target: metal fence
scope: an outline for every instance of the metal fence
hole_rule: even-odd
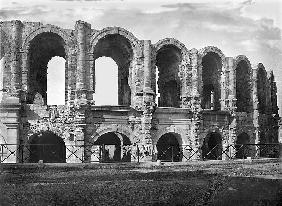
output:
[[[158,160],[174,162],[180,161],[199,160],[210,160],[233,159],[246,159],[248,156],[254,159],[267,157],[268,158],[278,158],[280,154],[280,147],[278,143],[274,144],[252,144],[230,145],[224,146],[220,145],[216,145],[211,148],[206,149],[193,147],[189,145],[184,145],[180,146],[176,145],[153,145],[149,146],[131,145],[71,145],[39,144],[26,145],[8,144],[0,144],[0,163],[11,162],[25,163],[43,161],[43,162],[72,163],[95,162],[136,162]]]

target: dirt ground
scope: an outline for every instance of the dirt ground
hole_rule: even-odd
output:
[[[55,165],[37,165],[21,167],[17,165],[1,167],[0,174],[0,205],[282,205],[282,180],[281,165],[278,159],[274,161],[252,162],[248,161],[234,162],[220,162],[216,161],[184,163],[165,163],[161,165],[154,163],[143,165],[96,165],[65,166]]]

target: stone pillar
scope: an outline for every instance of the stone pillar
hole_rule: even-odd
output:
[[[180,95],[181,100],[180,107],[185,108],[190,108],[191,106],[191,102],[193,94],[191,93],[193,85],[193,78],[192,69],[189,64],[189,57],[183,56],[182,59],[182,61],[179,67],[179,73],[178,75],[181,81],[181,97]]]
[[[259,117],[258,104],[257,87],[257,65],[252,65],[253,71],[253,106],[253,116],[254,134],[254,143],[257,144],[259,143]],[[258,157],[260,154],[259,148],[257,147],[255,147],[254,150],[255,150],[253,155]]]
[[[76,23],[77,39],[77,49],[78,47],[77,53],[77,57],[76,86],[76,98],[78,102],[76,103],[81,104],[86,104],[87,102],[87,92],[89,88],[89,83],[88,78],[90,78],[89,57],[87,50],[88,50],[87,46],[88,40],[88,35],[90,28],[91,30],[90,25],[85,22],[81,21],[77,21]]]
[[[228,96],[228,101],[229,103],[228,108],[229,106],[228,110],[235,111],[236,109],[236,68],[234,68],[234,59],[231,57],[226,57],[226,74],[229,78],[229,86],[228,91],[229,89]]]
[[[21,99],[22,101],[26,101],[28,97],[27,98],[28,93],[27,95],[28,89],[28,70],[29,66],[28,55],[28,51],[22,51],[22,69],[21,73],[22,81],[21,79],[22,83],[21,82],[22,86],[22,95]]]
[[[73,104],[75,100],[76,82],[76,68],[77,66],[76,57],[77,59],[76,54],[74,51],[71,51],[70,53],[69,51],[67,63],[68,65],[68,74],[65,75],[68,75],[67,88],[66,86],[67,98],[67,105],[71,105]]]
[[[225,79],[226,75],[226,61],[225,59],[222,65],[222,71],[220,73],[220,91],[221,95],[220,102],[221,108],[219,109],[224,110],[226,109],[226,83]]]
[[[22,24],[20,21],[16,20],[17,21],[12,21],[12,35],[11,54],[11,95],[15,97],[19,98],[19,93],[21,89],[21,71],[20,48],[21,40],[22,28]]]
[[[86,41],[86,23],[85,23],[81,21],[77,21],[76,23],[77,37],[77,49],[78,47],[77,56],[77,60],[76,85],[76,89],[79,90],[85,90],[86,88],[86,67],[85,69],[86,57],[87,48]]]
[[[149,40],[144,40],[144,88],[147,89],[151,89],[152,91],[151,84],[151,69],[152,71],[151,64],[151,41]]]
[[[200,160],[201,156],[200,146],[201,147],[199,140],[199,132],[201,120],[201,113],[200,115],[201,110],[201,106],[199,90],[199,86],[201,75],[200,68],[198,64],[198,52],[196,49],[192,49],[191,52],[191,61],[192,73],[191,98],[191,110],[193,113],[192,122],[190,132],[191,130],[190,136],[191,134],[191,146],[193,150],[192,153],[196,153],[192,156],[191,160]]]
[[[142,105],[143,114],[141,118],[142,136],[141,144],[139,148],[141,153],[146,154],[144,158],[140,161],[152,161],[153,152],[153,148],[151,135],[152,119],[152,115],[155,109],[155,106],[154,93],[151,87],[151,43],[149,40],[145,40],[144,43],[144,75],[143,96],[143,107]]]

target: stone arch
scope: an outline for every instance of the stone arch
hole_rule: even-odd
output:
[[[201,145],[202,157],[204,160],[207,159],[213,159],[215,160],[222,159],[222,154],[224,137],[218,132],[211,132],[207,133],[205,137],[204,137]]]
[[[167,133],[174,133],[179,135],[178,137],[178,141],[180,145],[180,146],[185,144],[189,144],[188,143],[184,137],[185,137],[185,131],[181,128],[171,125],[172,126],[161,128],[163,129],[158,130],[155,137],[152,141],[154,145],[156,145],[158,141],[161,137],[162,136]]]
[[[180,50],[182,55],[182,59],[188,62],[189,64],[189,51],[184,44],[179,41],[179,40],[172,38],[167,38],[160,40],[156,43],[153,45],[155,49],[154,56],[154,60],[156,56],[158,51],[164,46],[168,45],[172,45],[179,49]]]
[[[47,24],[48,25],[43,25],[32,30],[24,39],[22,45],[22,49],[24,52],[28,52],[30,44],[30,43],[34,38],[42,33],[54,33],[61,37],[64,41],[65,45],[66,56],[68,53],[70,48],[69,47],[70,45],[74,46],[75,44],[75,43],[72,36],[67,34],[64,30],[59,27],[53,25]]]
[[[116,125],[101,125],[90,138],[90,142],[93,143],[101,136],[107,133],[111,133],[111,132],[115,133],[116,132],[126,136],[130,140],[131,144],[135,143],[136,142],[136,138],[133,132],[130,128],[126,126]]]
[[[91,79],[93,79],[93,85],[91,85],[95,93],[95,60],[98,58],[103,56],[112,58],[118,66],[118,104],[123,105],[129,106],[133,103],[134,89],[134,85],[132,85],[133,78],[133,69],[136,59],[142,57],[142,47],[139,41],[133,34],[122,28],[118,27],[107,27],[100,31],[95,32],[91,37],[90,48],[90,56],[91,62],[90,67],[92,71],[91,74]]]
[[[235,59],[235,64],[234,64],[236,80],[236,91],[237,107],[237,111],[240,112],[252,112],[253,108],[253,103],[252,86],[253,88],[252,81],[252,67],[250,62],[248,58],[244,55],[238,55]]]
[[[218,48],[214,46],[207,46],[199,50],[199,61],[200,65],[202,63],[202,59],[207,53],[212,52],[218,54],[218,55],[221,59],[222,63],[223,66],[224,64],[225,56],[223,52]]]
[[[249,156],[250,156],[250,146],[246,144],[250,144],[251,138],[248,133],[244,132],[242,132],[236,137],[235,146],[236,152],[235,157],[240,159],[244,159]]]
[[[222,142],[223,142],[225,137],[222,131],[219,127],[214,127],[205,129],[200,133],[199,138],[199,145],[201,145],[202,146],[204,142],[205,137],[210,133],[216,133],[220,134],[220,135],[222,138]]]
[[[184,84],[183,80],[184,80],[190,63],[189,52],[184,44],[175,39],[171,38],[167,38],[159,41],[154,45],[154,50],[152,56],[152,60],[157,67],[153,67],[158,70],[158,78],[156,75],[158,91],[160,93],[159,102],[159,106],[164,107],[181,107],[181,98],[185,93],[185,89],[187,85],[182,85]],[[154,71],[152,75],[155,75],[155,71]],[[152,76],[154,80],[156,76]]]
[[[170,161],[174,162],[175,161],[177,162],[182,160],[182,156],[183,156],[181,149],[182,143],[181,135],[177,133],[171,132],[170,132],[163,134],[158,140],[156,145],[157,153],[157,159],[165,161]]]
[[[36,133],[35,134],[31,136],[28,142],[29,148],[29,162],[38,162],[39,160],[43,160],[43,162],[50,163],[61,163],[66,162],[66,148],[64,140],[61,137],[50,131],[46,131],[42,132]]]
[[[101,39],[108,35],[113,34],[118,34],[126,38],[130,43],[134,53],[135,52],[136,52],[140,54],[140,51],[142,54],[141,46],[138,39],[130,32],[125,29],[121,27],[107,27],[103,29],[94,33],[91,38],[90,46],[90,50],[89,53],[92,54],[94,53],[95,47],[100,39]]]
[[[240,128],[242,129],[238,129],[236,132],[236,139],[235,137],[231,143],[232,144],[236,144],[237,138],[239,135],[244,133],[248,135],[249,137],[250,143],[253,144],[255,143],[254,134],[255,131],[254,128]]]
[[[26,92],[26,99],[29,104],[33,102],[34,95],[37,91],[42,95],[44,99],[44,103],[47,104],[47,71],[48,63],[54,56],[62,57],[66,60],[65,67],[65,81],[68,82],[68,57],[69,51],[74,44],[69,42],[72,42],[72,37],[68,35],[61,29],[57,27],[50,25],[46,25],[38,28],[33,31],[24,39],[23,44],[23,58],[22,75],[22,83],[23,87]]]
[[[212,46],[208,46],[203,48],[199,51],[199,58],[198,63],[200,64],[198,73],[202,75],[199,78],[200,81],[199,86],[200,93],[202,96],[201,106],[205,109],[220,110],[221,108],[221,104],[220,99],[222,99],[223,91],[222,78],[222,74],[224,70],[225,64],[225,56],[221,50],[216,47]]]

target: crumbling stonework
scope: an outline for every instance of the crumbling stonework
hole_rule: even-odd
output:
[[[273,72],[268,74],[262,64],[252,65],[246,56],[226,57],[217,47],[209,46],[200,50],[190,49],[176,39],[166,38],[153,44],[148,40],[139,40],[131,33],[121,27],[110,27],[100,30],[92,29],[90,24],[77,20],[74,30],[60,28],[49,24],[45,25],[38,22],[7,21],[0,24],[0,56],[4,64],[2,98],[0,112],[0,131],[6,143],[21,145],[32,145],[35,138],[48,130],[63,140],[65,144],[71,146],[66,150],[67,162],[91,162],[95,143],[102,142],[101,137],[105,139],[104,144],[111,144],[111,138],[116,138],[120,145],[139,145],[139,149],[145,156],[144,161],[150,161],[159,157],[153,155],[160,152],[174,140],[184,156],[177,157],[175,161],[199,160],[215,145],[221,145],[215,150],[219,152],[228,149],[228,154],[236,154],[235,148],[228,148],[230,144],[263,143],[278,143],[278,123],[277,90]],[[118,106],[95,106],[95,60],[101,56],[111,57],[118,65]],[[60,56],[66,60],[65,73],[65,106],[47,106],[47,64],[53,56]],[[19,161],[30,155],[31,148],[23,151],[18,150],[17,157],[8,161]],[[79,145],[84,145],[83,150],[75,151]],[[228,155],[222,154],[220,159],[228,159]],[[157,93],[161,94],[159,100],[155,98]],[[84,159],[74,158],[74,153]]]

